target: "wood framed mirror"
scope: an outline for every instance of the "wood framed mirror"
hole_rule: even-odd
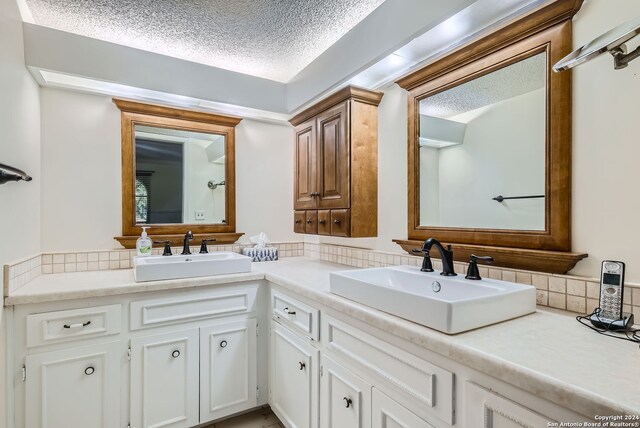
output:
[[[143,103],[120,99],[112,99],[121,111],[122,153],[122,236],[115,238],[126,248],[134,248],[143,226],[149,227],[148,232],[153,240],[170,240],[172,245],[181,245],[183,237],[189,230],[195,235],[191,245],[196,245],[204,238],[216,240],[216,244],[235,242],[242,234],[236,233],[235,214],[235,128],[242,118]]]
[[[397,81],[408,92],[408,240],[395,240],[408,252],[430,237],[452,245],[459,261],[467,261],[471,253],[493,256],[496,265],[557,273],[565,273],[587,254],[571,253],[571,73],[554,73],[550,67],[572,50],[571,18],[581,6],[581,0],[560,0],[486,36]]]

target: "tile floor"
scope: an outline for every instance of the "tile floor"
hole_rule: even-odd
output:
[[[284,426],[278,419],[268,406],[249,413],[221,421],[205,427],[203,428],[284,428]]]

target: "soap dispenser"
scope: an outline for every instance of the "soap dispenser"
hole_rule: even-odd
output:
[[[142,227],[143,231],[140,237],[136,242],[136,256],[150,256],[152,253],[152,240],[148,236],[146,230],[149,227]]]

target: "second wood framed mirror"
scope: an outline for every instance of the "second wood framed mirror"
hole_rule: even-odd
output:
[[[579,8],[581,1],[559,1],[429,65],[396,82],[408,91],[408,239],[395,241],[409,251],[430,237],[452,244],[460,261],[467,261],[471,252],[492,255],[498,265],[559,273],[567,271],[586,255],[571,253],[571,73],[554,73],[550,67],[572,50],[571,17]]]

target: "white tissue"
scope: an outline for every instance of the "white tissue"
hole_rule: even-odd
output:
[[[252,243],[256,244],[254,248],[265,248],[266,244],[270,242],[266,234],[267,233],[262,232],[258,235],[256,235],[249,238]]]

